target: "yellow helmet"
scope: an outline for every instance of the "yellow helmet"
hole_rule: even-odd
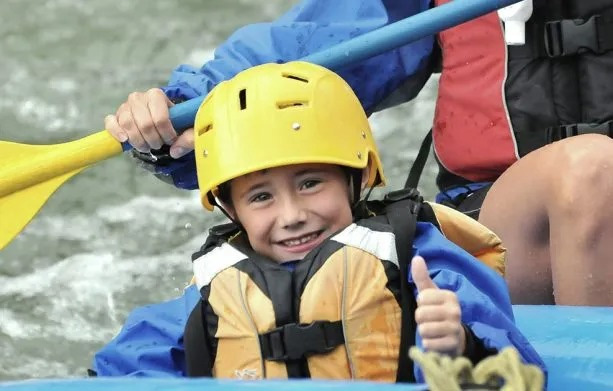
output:
[[[196,164],[202,204],[207,210],[212,210],[219,185],[237,177],[264,169],[300,163],[328,163],[361,169],[370,164],[370,171],[367,186],[383,185],[385,181],[379,156],[366,114],[350,86],[339,76],[326,68],[306,62],[291,62],[283,64],[265,64],[248,69],[215,87],[203,102],[196,115],[194,128]]]

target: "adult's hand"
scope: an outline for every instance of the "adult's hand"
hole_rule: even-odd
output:
[[[159,149],[165,144],[170,146],[170,155],[174,158],[178,158],[186,154],[194,149],[194,140],[193,127],[178,135],[170,120],[169,109],[173,104],[160,88],[152,88],[145,92],[133,92],[129,95],[127,100],[120,105],[115,114],[105,116],[105,127],[114,138],[123,143],[127,141],[137,150],[144,153]]]

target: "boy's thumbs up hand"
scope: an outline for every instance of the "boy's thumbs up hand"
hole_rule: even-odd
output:
[[[417,301],[418,307],[415,313],[415,318],[424,349],[449,354],[453,356],[463,354],[467,337],[461,323],[461,309],[456,294],[452,291],[440,289],[430,277],[425,260],[419,256],[415,256],[411,262],[411,273],[418,291]]]
[[[413,278],[419,293],[427,289],[438,289],[437,285],[434,282],[430,277],[425,261],[421,256],[417,256],[412,259],[411,266],[411,270]]]

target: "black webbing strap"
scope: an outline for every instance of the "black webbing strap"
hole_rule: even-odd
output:
[[[432,128],[423,139],[419,149],[418,155],[412,165],[407,178],[405,182],[404,188],[417,188],[421,176],[429,155],[432,143]]]
[[[386,215],[395,235],[396,249],[398,258],[401,286],[401,330],[397,377],[396,382],[415,382],[413,363],[408,354],[409,348],[415,345],[415,333],[417,327],[414,316],[417,305],[414,294],[408,283],[409,267],[411,260],[411,250],[415,233],[417,218],[420,202],[416,202],[412,199],[404,199],[390,204],[386,207]],[[403,190],[387,194],[386,199],[400,198]],[[415,191],[405,191],[406,197],[415,197]]]
[[[518,142],[520,156],[524,156],[530,152],[552,143],[558,141],[574,136],[588,134],[601,134],[613,138],[613,122],[612,120],[601,123],[580,123],[551,126],[539,131],[517,132],[516,135]]]
[[[280,361],[297,360],[313,354],[320,354],[327,353],[345,342],[341,320],[333,322],[327,321],[318,321],[308,324],[304,324],[290,323],[259,335],[260,344],[263,358],[272,361]]]
[[[569,137],[586,134],[602,134],[613,138],[613,121],[608,121],[598,124],[579,123],[575,124],[569,124],[546,128],[546,135],[548,143],[561,140]]]
[[[184,334],[184,344],[186,363],[186,372],[188,377],[212,377],[212,362],[208,342],[206,336],[206,327],[204,323],[204,314],[203,301],[201,299],[192,311],[187,322]]]

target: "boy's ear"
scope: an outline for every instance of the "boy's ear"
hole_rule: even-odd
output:
[[[236,213],[235,209],[229,204],[222,201],[218,198],[216,200],[226,213],[235,221],[237,220]]]
[[[370,167],[367,165],[362,171],[361,186],[361,190],[363,190],[366,188],[369,178],[370,171]]]

